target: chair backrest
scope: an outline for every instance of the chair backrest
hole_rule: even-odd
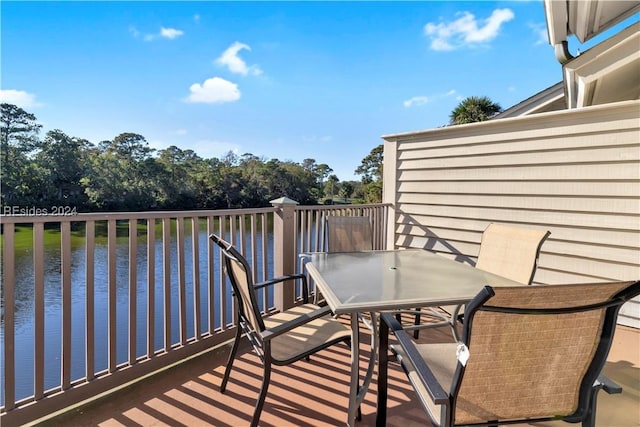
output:
[[[349,252],[369,250],[373,249],[372,229],[370,221],[368,216],[329,216],[327,219],[327,252]]]
[[[531,284],[536,268],[538,257],[542,244],[550,234],[550,231],[509,226],[492,223],[487,227],[483,233],[476,266],[478,268],[510,279],[523,284]]]
[[[466,306],[463,341],[468,347],[469,357],[465,367],[459,362],[452,385],[453,407],[453,420],[456,425],[484,421],[558,416],[583,418],[589,406],[590,392],[605,363],[611,344],[619,309],[622,304],[640,293],[640,282],[617,282],[613,283],[485,288],[484,298],[481,294]]]
[[[210,239],[220,247],[223,256],[225,269],[232,286],[234,294],[237,299],[238,304],[236,305],[237,313],[239,318],[240,326],[244,328],[246,333],[261,331],[265,331],[265,325],[261,315],[259,307],[250,266],[246,259],[233,245],[214,234],[210,234]]]

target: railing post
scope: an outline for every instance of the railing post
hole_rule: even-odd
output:
[[[276,277],[295,273],[296,262],[295,243],[295,207],[299,203],[286,197],[282,197],[269,202],[276,208],[274,219],[274,274]],[[274,300],[275,306],[280,310],[285,310],[293,306],[295,302],[295,288],[286,282],[275,286]]]

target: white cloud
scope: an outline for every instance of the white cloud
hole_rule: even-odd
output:
[[[437,94],[429,96],[415,96],[407,100],[403,101],[404,108],[418,107],[439,99],[447,98],[448,97],[455,96],[457,92],[453,89],[445,93]]]
[[[190,94],[185,100],[185,102],[196,103],[223,103],[236,101],[240,98],[241,94],[236,84],[219,77],[215,77],[205,80],[203,84],[195,83],[190,86]]]
[[[169,28],[161,27],[160,34],[160,36],[171,40],[181,36],[184,35],[184,31],[172,28]]]
[[[534,44],[537,45],[545,45],[549,43],[547,28],[545,24],[539,24],[541,23],[536,24],[530,23],[528,26],[532,31],[536,40]]]
[[[466,46],[471,46],[488,42],[496,38],[500,31],[502,24],[511,20],[514,18],[514,13],[509,9],[495,9],[489,18],[482,20],[477,20],[475,16],[469,12],[462,12],[457,20],[449,22],[431,23],[427,23],[424,28],[424,33],[431,38],[431,47],[433,50],[442,51],[454,50]]]
[[[142,36],[143,40],[148,42],[153,41],[159,38],[163,38],[167,39],[172,40],[184,35],[184,31],[173,28],[169,28],[161,27],[159,32],[155,34],[146,34],[142,35],[135,26],[130,26],[129,31],[134,38],[139,38]]]
[[[403,104],[405,108],[409,108],[415,106],[420,106],[425,104],[429,102],[430,101],[429,97],[425,96],[416,96],[404,101]]]
[[[18,90],[8,89],[6,90],[0,90],[0,102],[5,103],[13,104],[24,109],[33,108],[43,105],[36,101],[35,95],[29,93],[24,91]]]
[[[306,135],[302,136],[302,141],[309,143],[327,143],[332,141],[333,137],[329,135],[321,135],[323,136],[315,135]]]
[[[129,27],[129,31],[133,36],[134,38],[138,38],[140,35],[139,31],[133,26],[131,26]]]
[[[238,53],[242,50],[252,50],[249,46],[243,43],[236,41],[228,48],[215,60],[217,64],[228,67],[231,72],[246,75],[250,73],[254,75],[258,75],[262,74],[262,70],[257,65],[248,66],[243,59],[238,56]]]

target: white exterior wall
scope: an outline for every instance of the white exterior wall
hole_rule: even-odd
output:
[[[398,247],[423,247],[474,264],[482,232],[490,222],[496,222],[551,230],[551,236],[543,245],[534,284],[563,284],[640,279],[640,101],[635,100],[600,106],[385,136],[383,201],[395,205],[395,221],[389,231],[388,245]],[[640,328],[640,302],[633,301],[623,307],[619,323]]]

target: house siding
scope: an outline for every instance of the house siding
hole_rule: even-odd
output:
[[[395,247],[423,247],[474,265],[483,231],[489,223],[496,222],[551,230],[551,235],[542,247],[538,268],[534,278],[534,284],[561,284],[640,279],[640,100],[574,110],[559,111],[458,126],[385,136],[384,201],[395,205],[395,220],[388,234]],[[640,301],[631,301],[624,306],[620,316],[620,323],[640,328]]]

